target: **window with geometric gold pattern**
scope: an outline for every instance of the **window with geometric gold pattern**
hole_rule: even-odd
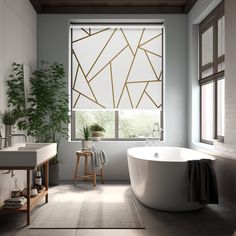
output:
[[[163,97],[163,45],[164,29],[162,25],[95,25],[85,25],[73,24],[71,27],[71,48],[70,52],[71,60],[71,105],[73,129],[73,139],[79,138],[79,130],[83,124],[90,122],[104,123],[102,125],[108,125],[105,137],[109,139],[143,138],[148,135],[146,130],[158,122],[162,123]],[[140,125],[128,131],[124,131],[125,125],[122,126],[122,119],[126,121],[136,119],[128,110],[132,110],[140,120],[146,119],[147,126],[136,132]],[[108,120],[97,119],[98,117],[107,117]]]

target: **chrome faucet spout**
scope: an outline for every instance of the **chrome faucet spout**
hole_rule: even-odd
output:
[[[24,137],[25,144],[27,141],[27,136],[24,134],[12,134],[10,137],[16,136],[19,137],[21,136]]]

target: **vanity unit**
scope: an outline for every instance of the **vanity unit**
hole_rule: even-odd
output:
[[[0,170],[26,170],[27,184],[27,203],[20,208],[16,209],[8,209],[0,208],[0,212],[6,212],[27,213],[27,225],[31,224],[30,223],[30,213],[37,203],[45,197],[45,202],[48,203],[48,196],[49,164],[49,160],[56,156],[57,152],[57,143],[28,143],[26,144],[19,144],[13,147],[11,147],[0,150]],[[31,170],[35,170],[38,166],[44,166],[44,183],[45,189],[36,196],[34,197],[30,197],[31,179]]]

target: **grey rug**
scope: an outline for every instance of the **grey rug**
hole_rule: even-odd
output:
[[[117,189],[103,189],[92,191],[85,191],[81,192],[77,189],[56,195],[56,197],[48,204],[44,205],[39,216],[35,219],[30,228],[35,229],[79,229],[77,228],[91,229],[144,229],[142,222],[135,204],[134,197],[132,192],[129,187]]]

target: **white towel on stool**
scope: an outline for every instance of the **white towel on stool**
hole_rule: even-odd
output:
[[[92,151],[91,149],[92,157],[92,168],[95,169],[93,168],[97,169],[101,169],[103,165],[106,165],[107,163],[107,158],[105,152],[103,150],[93,149]]]

